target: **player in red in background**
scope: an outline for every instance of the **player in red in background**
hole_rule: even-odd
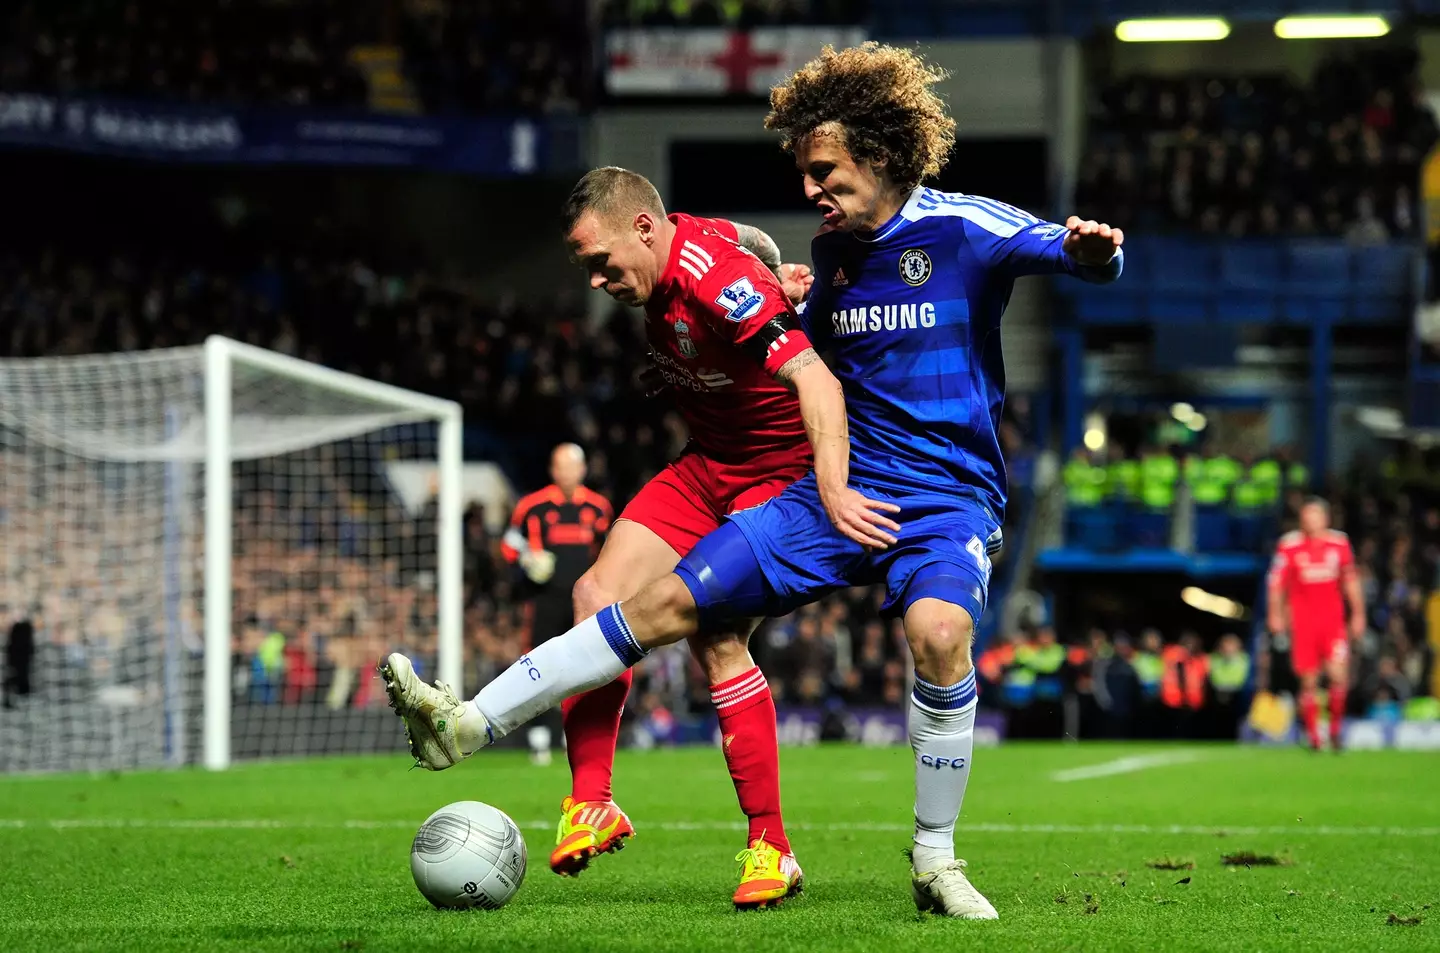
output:
[[[794,308],[813,280],[805,266],[782,266],[775,242],[756,228],[665,211],[660,195],[645,177],[623,169],[602,167],[581,178],[565,207],[566,238],[573,256],[589,274],[591,287],[625,304],[643,306],[651,355],[691,433],[685,452],[637,493],[620,515],[596,562],[574,588],[577,622],[672,572],[681,557],[732,512],[761,504],[804,475],[814,464],[832,521],[847,535],[865,545],[884,547],[898,527],[879,511],[891,508],[847,489],[849,444],[842,391],[799,327]],[[801,877],[781,821],[776,716],[768,684],[747,650],[752,625],[691,644],[709,679],[723,738],[723,749],[749,830],[736,906],[751,907],[776,902],[799,888]],[[566,701],[562,710],[573,779],[551,865],[560,874],[576,874],[598,853],[614,849],[634,830],[612,799],[611,782],[620,715],[632,679],[629,671],[615,682]]]
[[[1365,608],[1348,535],[1329,528],[1329,506],[1323,499],[1311,498],[1300,508],[1300,531],[1288,533],[1279,541],[1268,579],[1269,614],[1268,627],[1273,634],[1288,628],[1291,636],[1291,664],[1301,688],[1300,711],[1311,748],[1321,750],[1316,691],[1322,667],[1328,680],[1331,743],[1337,751],[1340,747],[1349,678],[1350,641],[1361,637],[1365,629]],[[1344,602],[1350,603],[1348,627]]]

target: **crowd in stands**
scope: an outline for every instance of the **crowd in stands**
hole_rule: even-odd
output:
[[[1177,229],[1231,237],[1302,235],[1343,236],[1360,245],[1419,235],[1419,170],[1438,133],[1417,72],[1418,53],[1398,46],[1360,52],[1336,52],[1318,64],[1307,84],[1287,74],[1160,76],[1137,73],[1103,85],[1091,106],[1089,147],[1080,164],[1076,198],[1080,214],[1123,223],[1137,234]]]
[[[1440,480],[1440,453],[1408,448],[1377,470],[1358,463],[1352,472],[1318,487],[1286,447],[1264,457],[1234,456],[1212,449],[1187,457],[1152,447],[1138,457],[1120,455],[1109,461],[1080,450],[1063,471],[1067,497],[1067,543],[1103,552],[1138,547],[1169,548],[1179,488],[1185,485],[1194,504],[1194,548],[1199,552],[1269,553],[1279,534],[1296,529],[1299,507],[1311,490],[1322,490],[1332,499],[1332,525],[1350,536],[1367,612],[1367,633],[1355,656],[1350,697],[1351,715],[1397,716],[1416,698],[1415,711],[1429,711],[1440,691],[1434,657],[1440,650]],[[1273,645],[1276,657],[1267,675],[1276,689],[1292,688],[1284,660],[1289,644],[1282,635]],[[1196,708],[1206,707],[1203,676],[1194,677]],[[1116,633],[1112,645],[1117,656],[1129,640]]]
[[[742,29],[769,26],[820,25],[848,25],[864,22],[868,14],[870,0],[609,0],[602,8],[602,20],[606,25],[618,27],[714,27],[727,26]]]
[[[1134,548],[1163,549],[1172,547],[1177,504],[1183,487],[1193,504],[1193,549],[1202,552],[1232,551],[1254,552],[1274,542],[1281,502],[1294,509],[1310,485],[1308,467],[1296,460],[1292,448],[1281,448],[1263,456],[1243,452],[1233,455],[1211,445],[1184,453],[1177,447],[1145,446],[1138,454],[1094,452],[1078,447],[1063,470],[1067,504],[1066,538],[1073,546],[1096,551],[1114,551]]]
[[[179,266],[177,259],[118,256],[94,263],[41,248],[0,261],[0,354],[69,354],[196,343],[213,331],[383,380],[462,400],[467,414],[536,486],[546,450],[559,440],[578,440],[590,454],[591,485],[621,504],[683,444],[684,428],[662,398],[646,398],[637,376],[644,340],[632,317],[621,312],[595,325],[583,319],[578,299],[559,298],[543,308],[487,299],[416,273],[385,273],[354,257],[263,258],[243,268]],[[434,667],[433,594],[422,581],[434,509],[412,518],[356,482],[354,462],[340,468],[317,462],[323,485],[303,500],[268,491],[262,473],[246,484],[252,521],[237,528],[236,637],[238,691],[256,704],[306,700],[339,708],[384,704],[365,673],[382,652],[402,647]],[[1157,651],[1152,634],[1060,632],[1034,625],[1003,634],[984,666],[987,705],[1010,709],[1020,733],[1054,728],[1049,666],[1060,649],[1062,693],[1081,698],[1083,732],[1168,731],[1204,734],[1229,723],[1214,649],[1190,646],[1182,633],[1168,633]],[[1349,481],[1337,499],[1335,522],[1352,533],[1371,623],[1353,697],[1357,715],[1432,694],[1433,650],[1426,641],[1440,551],[1440,497],[1433,483],[1436,461],[1406,458],[1391,474]],[[768,624],[756,635],[755,650],[780,702],[812,706],[891,706],[905,695],[912,666],[899,624],[880,617],[881,590],[858,587]],[[1183,482],[1194,500],[1227,516],[1275,514],[1274,532],[1284,529],[1311,477],[1286,451],[1255,460],[1204,450],[1187,459],[1153,449],[1131,460],[1078,456],[1063,471],[1072,512],[1118,506],[1128,513],[1168,512]],[[521,653],[531,637],[514,581],[478,508],[466,520],[466,687],[477,686]],[[82,655],[88,643],[124,645],[125,619],[136,616],[121,587],[78,581],[73,567],[117,566],[114,545],[78,529],[46,562],[61,574],[39,587],[52,596],[44,638]],[[636,687],[632,715],[652,738],[708,711],[708,686],[682,646],[646,660]],[[1009,407],[1001,433],[1022,489],[1033,453],[1034,425],[1024,400]],[[1137,536],[1107,545],[1136,545],[1156,529],[1141,522]],[[12,521],[23,508],[13,501],[0,505]],[[6,475],[11,496],[25,484]],[[1185,714],[1198,697],[1203,717]],[[1157,681],[1150,655],[1164,662]],[[1168,529],[1150,541],[1166,546]],[[1156,703],[1159,723],[1144,714]]]
[[[577,297],[534,303],[488,299],[417,273],[387,273],[351,256],[265,256],[241,266],[235,256],[201,265],[174,253],[137,252],[93,259],[41,246],[0,258],[0,356],[68,355],[196,344],[213,332],[415,390],[460,399],[482,454],[506,465],[521,492],[539,484],[548,448],[571,439],[587,449],[590,486],[621,505],[683,446],[686,431],[663,397],[646,398],[639,375],[646,347],[634,313],[619,311],[597,324],[585,320]],[[339,460],[321,457],[311,468],[321,483],[299,496],[259,471],[245,478],[235,573],[237,683],[243,696],[257,703],[311,700],[337,707],[383,704],[364,672],[384,652],[401,646],[434,667],[433,593],[415,589],[425,533],[433,531],[433,508],[414,519],[357,483],[362,448]],[[778,621],[756,637],[756,654],[766,662],[778,700],[803,704],[837,697],[851,704],[884,704],[903,696],[910,667],[899,626],[879,619],[880,590],[858,589]],[[467,683],[478,684],[518,657],[531,638],[519,589],[479,506],[466,513]],[[708,686],[683,650],[647,660],[634,709],[662,719],[709,708]],[[1021,396],[1008,405],[1001,434],[1020,489],[1031,480],[1036,426],[1029,403]],[[1026,502],[1019,489],[1006,525],[1011,532]],[[347,585],[365,592],[361,600],[342,595]],[[1007,552],[997,559],[997,580],[1005,575]]]
[[[394,0],[279,0],[260,4],[237,0],[90,0],[81,4],[24,0],[0,17],[0,91],[98,95],[184,102],[364,109],[372,100],[365,62],[398,57],[399,79],[409,82],[426,112],[570,111],[589,103],[590,82],[588,16],[581,0],[429,0],[417,3]]]

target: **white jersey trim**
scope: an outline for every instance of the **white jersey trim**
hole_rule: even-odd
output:
[[[1001,238],[1009,238],[1027,229],[1045,224],[1027,212],[1002,202],[980,196],[958,193],[947,193],[921,186],[915,190],[902,210],[902,218],[913,221],[934,217],[960,217]]]

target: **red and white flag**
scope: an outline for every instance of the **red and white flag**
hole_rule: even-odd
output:
[[[750,30],[674,28],[613,30],[606,35],[606,81],[609,92],[616,96],[639,95],[720,96],[735,95],[767,96],[772,88],[830,44],[839,49],[865,42],[865,30],[853,27],[775,27]]]

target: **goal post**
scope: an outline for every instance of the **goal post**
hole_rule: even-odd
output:
[[[218,771],[239,758],[397,749],[402,744],[372,673],[383,651],[403,649],[423,658],[427,674],[463,687],[463,506],[462,415],[458,404],[220,337],[210,337],[203,346],[92,356],[0,360],[0,626],[28,625],[34,630],[34,661],[0,711],[0,770],[87,770],[197,763]],[[396,469],[419,464],[430,482],[420,493],[396,491]]]

